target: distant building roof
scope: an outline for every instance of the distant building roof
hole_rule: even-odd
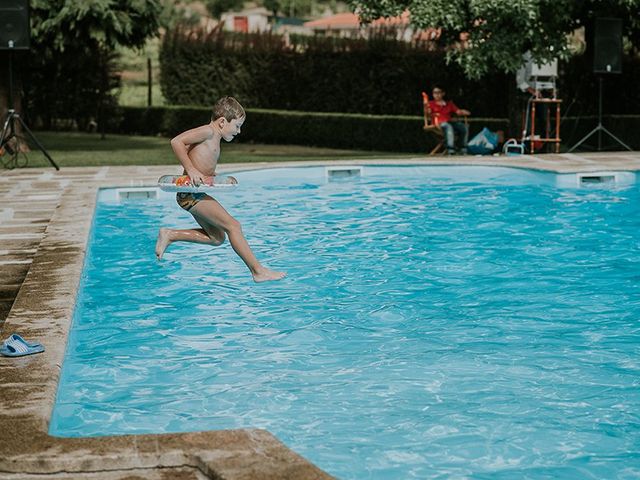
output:
[[[304,23],[304,26],[313,29],[323,30],[326,29],[356,29],[360,28],[359,16],[349,12],[350,13],[342,13],[333,15],[310,21]]]
[[[359,17],[353,13],[349,12],[347,13],[342,13],[310,21],[304,23],[304,26],[315,30],[340,29],[346,30],[349,29],[358,29],[362,26]],[[409,24],[409,12],[405,11],[400,16],[388,18],[380,18],[371,23],[375,26],[397,26]]]

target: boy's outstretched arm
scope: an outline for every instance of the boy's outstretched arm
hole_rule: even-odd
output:
[[[183,132],[172,139],[170,143],[174,153],[182,165],[186,173],[190,178],[192,185],[199,185],[205,182],[203,173],[197,170],[194,166],[188,154],[190,146],[201,143],[213,137],[214,133],[212,128],[208,125],[205,125]]]

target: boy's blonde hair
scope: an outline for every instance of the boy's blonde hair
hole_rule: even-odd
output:
[[[228,96],[226,96],[219,99],[213,107],[212,114],[212,122],[221,117],[224,117],[228,121],[235,119],[243,119],[246,115],[245,110],[235,98]]]

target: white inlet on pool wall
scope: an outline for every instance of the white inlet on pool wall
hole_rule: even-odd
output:
[[[636,173],[627,171],[597,171],[595,172],[584,172],[568,174],[558,174],[556,184],[558,188],[573,188],[604,187],[622,187],[632,185],[636,183]]]
[[[158,189],[155,187],[133,187],[131,188],[121,188],[115,189],[115,193],[118,201],[121,202],[123,201],[157,199],[158,197]]]
[[[325,174],[327,181],[348,179],[351,178],[358,178],[362,176],[363,172],[363,166],[330,166],[325,168]]]

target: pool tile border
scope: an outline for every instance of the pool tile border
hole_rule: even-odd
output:
[[[171,172],[178,173],[174,167],[143,167],[68,168],[60,172],[38,169],[9,172],[9,183],[16,179],[21,187],[5,190],[14,193],[46,176],[48,189],[59,192],[35,198],[45,201],[57,202],[26,275],[2,329],[2,339],[15,331],[30,339],[37,339],[46,345],[46,351],[41,354],[13,359],[0,357],[0,454],[0,474],[17,477],[50,474],[60,478],[75,478],[79,475],[103,473],[109,478],[119,478],[135,470],[150,473],[159,469],[193,472],[189,478],[263,479],[328,479],[332,477],[289,449],[268,431],[256,429],[213,431],[175,434],[110,436],[89,438],[61,438],[48,435],[48,425],[54,402],[95,207],[98,188],[154,185],[158,177]],[[640,153],[616,153],[610,154],[522,156],[516,157],[466,157],[414,158],[399,160],[362,160],[331,162],[342,165],[393,164],[404,165],[480,165],[524,168],[562,173],[622,170],[640,170]],[[297,166],[325,165],[330,162],[291,162],[230,165],[221,165],[221,172]]]

